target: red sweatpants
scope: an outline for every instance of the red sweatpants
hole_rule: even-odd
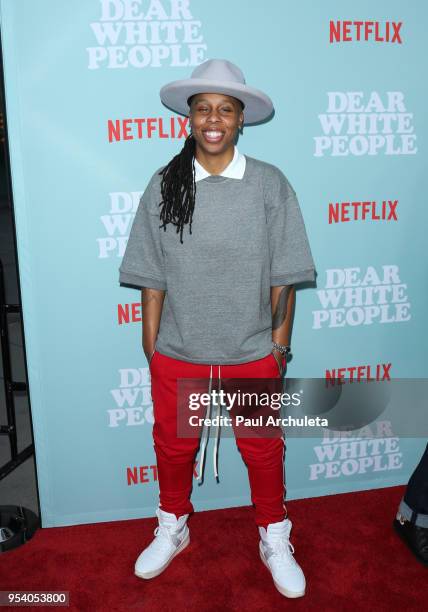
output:
[[[160,353],[156,350],[150,362],[151,388],[154,416],[153,437],[157,463],[161,509],[179,516],[193,512],[193,506],[190,500],[193,478],[195,457],[199,447],[199,438],[189,438],[177,437],[177,378],[210,378],[210,364],[197,364],[175,359]],[[236,444],[248,469],[251,498],[255,508],[255,523],[266,528],[268,524],[281,521],[288,515],[285,503],[284,464],[285,445],[283,437],[267,438],[252,438],[236,437]],[[273,354],[271,353],[264,358],[240,364],[230,365],[221,365],[221,378],[279,378],[278,365]],[[218,376],[218,366],[213,366],[213,380]]]

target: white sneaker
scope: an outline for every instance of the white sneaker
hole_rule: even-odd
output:
[[[259,544],[260,556],[263,562],[270,571],[272,575],[274,583],[279,592],[288,597],[293,598],[302,597],[305,593],[306,581],[302,570],[294,558],[294,547],[289,541],[289,537],[292,525],[290,519],[285,519],[280,522],[269,524],[267,528],[259,527],[259,531],[261,539]]]
[[[141,578],[148,579],[152,578],[163,572],[175,556],[179,554],[190,542],[189,531],[186,521],[189,515],[187,514],[180,516],[178,521],[175,514],[166,512],[159,508],[156,511],[159,524],[154,531],[155,538],[138,557],[135,564],[135,575]]]

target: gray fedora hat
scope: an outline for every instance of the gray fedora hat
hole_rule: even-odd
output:
[[[163,86],[160,91],[161,101],[169,108],[184,115],[189,115],[188,98],[197,93],[220,93],[232,96],[244,102],[244,124],[255,123],[267,118],[273,112],[273,104],[270,98],[263,92],[246,84],[244,76],[239,67],[227,60],[221,59],[210,59],[197,66],[193,71],[190,78],[171,82]]]

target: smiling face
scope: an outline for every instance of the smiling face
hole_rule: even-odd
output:
[[[244,119],[241,102],[237,99],[229,95],[213,93],[200,93],[193,96],[190,103],[189,117],[193,135],[195,139],[197,148],[199,147],[205,154],[214,155],[224,153],[229,147],[234,146],[237,132]]]

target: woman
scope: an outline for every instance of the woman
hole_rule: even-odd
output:
[[[178,437],[177,432],[177,410],[181,400],[177,395],[178,378],[210,379],[210,388],[214,378],[265,378],[281,377],[286,363],[295,297],[294,284],[314,279],[314,264],[296,194],[287,179],[276,166],[241,154],[236,147],[237,136],[244,124],[260,122],[273,114],[271,99],[260,91],[247,85],[240,69],[227,60],[211,59],[199,65],[188,79],[173,82],[161,88],[160,97],[165,105],[189,117],[190,133],[180,153],[154,173],[140,201],[120,270],[120,282],[142,287],[143,321],[143,346],[150,367],[154,416],[153,439],[157,460],[160,502],[156,512],[159,522],[154,539],[136,560],[135,574],[143,578],[151,578],[161,573],[175,556],[189,544],[188,516],[194,511],[190,499],[195,457],[200,443],[197,437]],[[251,495],[260,536],[260,555],[280,592],[289,597],[300,597],[305,593],[305,578],[293,555],[294,550],[289,540],[291,523],[287,516],[283,470],[284,441],[282,437],[236,438],[236,443],[248,468]],[[202,436],[200,479],[202,474],[207,432],[204,426]],[[216,443],[214,461],[216,475]]]

